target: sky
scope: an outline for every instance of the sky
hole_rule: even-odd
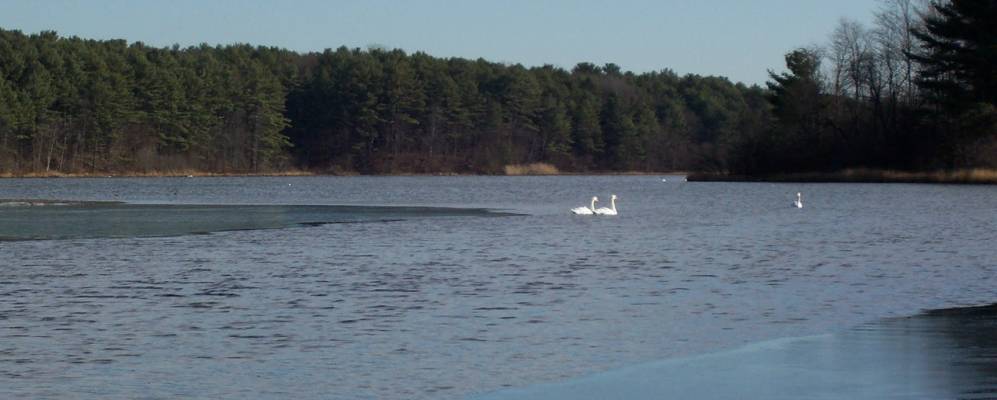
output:
[[[47,30],[88,39],[123,39],[156,46],[241,43],[282,47],[302,53],[343,46],[399,48],[409,52],[422,51],[437,57],[458,57],[535,66],[549,64],[567,69],[583,61],[600,65],[611,62],[637,73],[669,69],[681,74],[717,75],[749,84],[764,84],[768,69],[783,71],[783,54],[796,47],[825,43],[841,17],[868,23],[879,4],[877,0],[398,0],[281,0],[0,0],[0,29],[16,29],[29,34]]]

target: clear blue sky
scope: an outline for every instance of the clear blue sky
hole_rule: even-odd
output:
[[[491,61],[523,64],[529,66],[551,64],[569,69],[579,62],[616,63],[626,70],[641,72],[669,68],[681,74],[719,75],[747,83],[762,83],[767,79],[766,69],[782,70],[783,54],[794,47],[824,42],[841,16],[867,22],[879,3],[875,0],[469,0],[357,0],[353,1],[305,0],[0,0],[0,27],[31,33],[52,29],[64,36],[141,41],[154,46],[245,43],[282,47],[301,52],[318,51],[343,45],[363,48],[374,45],[424,52],[440,57],[484,58]]]

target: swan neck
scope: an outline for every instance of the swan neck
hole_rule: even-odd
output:
[[[616,208],[615,203],[616,198],[614,197],[612,198],[611,199],[611,209],[615,212],[616,212]]]

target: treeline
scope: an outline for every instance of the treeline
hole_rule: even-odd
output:
[[[475,60],[435,58],[421,53],[409,55],[401,51],[339,49],[304,56],[301,61],[308,73],[288,97],[288,115],[292,123],[287,132],[293,144],[294,158],[304,166],[337,166],[365,171],[456,171],[497,172],[507,164],[548,162],[569,170],[668,170],[713,167],[724,160],[719,145],[743,129],[760,129],[767,106],[762,88],[736,85],[723,78],[691,76],[680,77],[668,71],[637,75],[623,72],[615,65],[578,64],[571,72],[549,66],[533,68]]]
[[[764,90],[715,77],[680,76],[668,71],[636,75],[613,65],[578,64],[571,72],[549,66],[534,68],[458,58],[445,59],[395,50],[342,48],[302,55],[279,49],[243,45],[155,48],[136,43],[59,38],[53,31],[27,36],[13,30],[0,33],[0,171],[124,172],[193,169],[222,172],[257,172],[294,167],[321,171],[338,170],[368,172],[499,172],[507,164],[547,162],[568,170],[662,170],[723,168],[726,143],[740,132],[763,129],[768,108]]]
[[[864,167],[913,169],[995,164],[992,85],[969,96],[966,90],[993,83],[993,54],[994,1],[956,1],[920,7],[911,0],[886,0],[872,29],[844,20],[828,46],[794,50],[786,58],[789,73],[773,74],[766,88],[732,83],[725,78],[675,74],[669,71],[634,74],[614,65],[579,64],[569,71],[551,66],[530,68],[478,60],[433,57],[423,53],[408,54],[400,50],[342,48],[304,55],[281,49],[244,45],[155,48],[139,43],[62,38],[51,32],[29,35],[0,29],[0,172],[137,172],[195,170],[215,172],[266,172],[297,168],[322,172],[356,171],[366,173],[417,172],[498,173],[507,165],[546,162],[569,171],[686,170],[757,174]],[[976,40],[983,54],[963,61],[966,50],[950,46]],[[959,62],[978,68],[978,81],[967,83],[964,72],[951,69]],[[980,33],[992,35],[968,38],[947,36],[953,31]],[[978,24],[974,29],[953,29],[950,21]]]
[[[976,167],[997,168],[997,51],[997,0],[959,0],[931,2],[912,0],[881,0],[871,28],[843,18],[827,44],[794,50],[786,56],[787,73],[771,74],[767,95],[772,105],[772,124],[758,136],[741,135],[731,171],[749,176],[788,172],[835,171],[848,168],[868,168],[910,170],[954,169]]]
[[[202,47],[160,49],[120,40],[100,41],[58,37],[53,31],[27,36],[15,31],[0,31],[0,172],[30,172],[51,171],[74,172],[143,171],[193,169],[216,171],[257,171],[290,165],[286,151],[290,144],[284,132],[289,123],[285,115],[285,97],[295,78],[295,54],[283,50],[254,48],[248,46]]]

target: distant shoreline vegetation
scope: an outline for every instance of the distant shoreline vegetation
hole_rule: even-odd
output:
[[[299,176],[451,176],[483,176],[487,175],[504,176],[574,175],[687,175],[685,171],[598,171],[572,172],[558,170],[554,165],[543,163],[533,163],[524,165],[514,164],[505,166],[500,172],[491,174],[446,172],[428,172],[422,173],[404,172],[365,174],[350,170],[333,170],[318,172],[292,169],[286,170],[275,170],[264,172],[217,172],[197,170],[129,171],[112,173],[104,172],[88,172],[66,173],[55,171],[48,171],[21,173],[0,173],[0,179],[8,178],[107,178],[128,177],[151,178],[200,177],[256,177]]]
[[[560,176],[583,175],[685,175],[688,182],[782,182],[805,183],[919,183],[942,184],[997,184],[997,169],[965,169],[945,171],[929,171],[919,172],[865,169],[851,169],[835,172],[788,173],[766,175],[735,175],[727,173],[694,172],[628,171],[591,171],[582,173],[560,171],[548,164],[509,165],[497,176]],[[354,171],[329,172],[320,174],[307,171],[294,170],[259,173],[223,173],[186,170],[188,171],[162,171],[138,173],[76,173],[68,174],[54,171],[22,174],[0,173],[0,178],[108,178],[139,177],[147,178],[208,177],[266,177],[299,176],[353,176],[362,175]],[[408,173],[378,174],[392,176],[478,176],[482,174],[458,173]]]
[[[694,171],[719,176],[760,178],[805,172],[817,174],[860,168],[894,171],[926,171],[997,168],[997,78],[990,69],[997,55],[985,50],[997,40],[997,1],[952,0],[922,8],[914,0],[883,0],[872,27],[843,19],[826,46],[795,49],[786,54],[787,73],[772,73],[766,87],[749,86],[719,77],[676,74],[668,70],[636,74],[612,64],[579,63],[569,71],[553,66],[531,67],[374,48],[363,50],[344,47],[303,54],[277,48],[243,45],[154,48],[139,42],[89,40],[46,32],[28,35],[0,28],[0,176],[303,174],[539,174],[639,171]]]

